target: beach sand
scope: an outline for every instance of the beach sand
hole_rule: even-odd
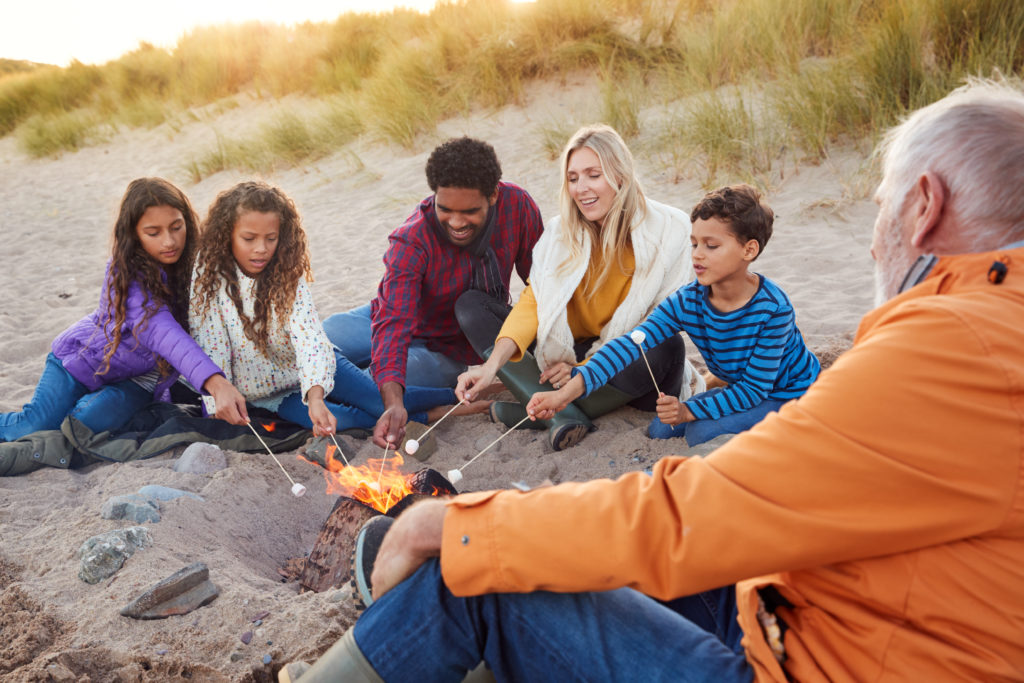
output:
[[[297,583],[283,583],[277,571],[289,558],[307,555],[334,502],[317,467],[288,454],[280,456],[291,476],[309,488],[304,498],[292,497],[288,481],[268,455],[227,452],[228,468],[210,475],[180,474],[170,469],[180,450],[151,460],[68,471],[48,469],[0,482],[0,680],[92,680],[270,681],[287,661],[315,658],[349,627],[357,616],[347,589],[299,595]],[[284,104],[251,101],[219,115],[151,129],[119,131],[106,143],[46,161],[26,158],[10,136],[0,140],[0,198],[4,263],[0,271],[0,411],[16,410],[31,397],[53,337],[96,306],[114,215],[127,182],[138,176],[161,175],[182,186],[202,216],[216,193],[249,176],[232,170],[190,184],[186,164],[213,144],[217,131],[232,135],[255,126]],[[388,235],[429,192],[422,169],[431,148],[445,137],[467,134],[489,140],[498,152],[506,179],[526,187],[548,219],[557,211],[558,167],[544,152],[539,129],[555,120],[588,123],[596,119],[597,86],[582,76],[532,87],[522,105],[446,121],[411,151],[364,139],[320,161],[265,176],[296,200],[309,236],[316,280],[311,286],[322,317],[366,303],[375,294]],[[850,344],[858,320],[872,305],[872,265],[868,251],[875,209],[865,190],[864,154],[849,149],[823,163],[779,165],[766,195],[777,214],[775,234],[755,268],[790,293],[806,343],[828,363]],[[608,477],[649,467],[669,454],[706,454],[728,437],[688,451],[682,442],[649,440],[645,431],[651,415],[626,407],[597,420],[598,431],[567,452],[550,453],[544,432],[513,433],[465,470],[462,491]],[[134,554],[113,578],[90,586],[78,578],[77,548],[90,536],[131,524],[100,518],[101,505],[110,496],[132,493],[151,483],[197,492],[204,500],[180,499],[163,504],[161,522],[147,524],[155,544]],[[213,603],[184,616],[141,622],[119,616],[118,611],[141,591],[190,563],[204,561],[221,594]],[[436,431],[440,449],[425,463],[442,473],[463,464],[503,431],[483,415],[447,419]],[[678,172],[641,140],[633,146],[647,196],[689,210],[703,193],[696,179],[673,182]],[[358,464],[382,454],[371,442],[341,437],[343,449]],[[645,109],[642,121],[666,114],[663,107]],[[239,637],[250,629],[255,633],[248,646]],[[251,618],[269,611],[257,628]]]

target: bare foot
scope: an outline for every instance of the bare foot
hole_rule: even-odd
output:
[[[493,401],[491,400],[478,400],[471,403],[464,403],[455,407],[454,411],[451,406],[441,406],[429,409],[427,413],[428,422],[434,422],[442,417],[452,409],[452,416],[462,416],[476,414],[487,413]]]

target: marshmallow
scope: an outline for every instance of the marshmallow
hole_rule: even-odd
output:
[[[291,488],[291,492],[295,497],[300,497],[304,495],[306,491],[306,487],[300,483],[295,482]]]
[[[410,455],[414,455],[418,450],[420,443],[415,439],[408,439],[405,445],[406,452]]]
[[[630,337],[633,342],[638,345],[642,345],[646,338],[645,333],[641,330],[635,330],[630,333]]]
[[[463,479],[463,475],[459,469],[453,469],[448,471],[447,476],[448,479],[451,484],[456,484]]]

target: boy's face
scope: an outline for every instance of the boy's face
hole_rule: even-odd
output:
[[[740,242],[727,222],[716,217],[705,219],[699,219],[693,222],[691,234],[692,260],[697,280],[701,285],[709,286],[735,278],[745,278],[749,263],[757,256],[759,249],[757,240],[750,240],[745,243]]]

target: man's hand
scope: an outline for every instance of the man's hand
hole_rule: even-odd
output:
[[[695,420],[695,417],[686,405],[673,396],[667,396],[662,392],[657,400],[656,410],[658,418],[665,424],[673,426],[686,422],[691,422]]]
[[[336,419],[326,406],[324,399],[324,392],[322,386],[314,385],[307,393],[306,397],[309,417],[312,424],[312,429],[314,436],[325,436],[329,434],[333,434],[336,428]]]
[[[459,375],[455,392],[457,398],[461,401],[471,402],[480,396],[494,381],[496,372],[490,368],[488,364],[472,366]]]
[[[548,368],[541,373],[539,378],[541,383],[549,382],[556,389],[560,389],[570,380],[573,366],[565,362],[558,362]]]
[[[244,396],[222,374],[214,374],[205,381],[202,388],[214,399],[216,411],[214,416],[231,424],[238,425],[246,425],[249,421]]]
[[[376,423],[373,434],[373,442],[382,448],[393,448],[402,443],[405,436],[405,426],[408,421],[408,414],[404,405],[404,387],[396,382],[386,382],[380,388],[385,410]]]
[[[531,398],[526,407],[527,413],[534,419],[546,420],[551,418],[558,412],[566,408],[570,402],[582,395],[585,390],[585,384],[581,375],[577,375],[561,387],[558,391],[550,392],[537,392]]]
[[[435,498],[417,502],[402,513],[388,531],[375,558],[371,581],[374,600],[378,599],[384,594],[414,573],[428,558],[440,556],[444,518],[447,507],[445,501]]]

